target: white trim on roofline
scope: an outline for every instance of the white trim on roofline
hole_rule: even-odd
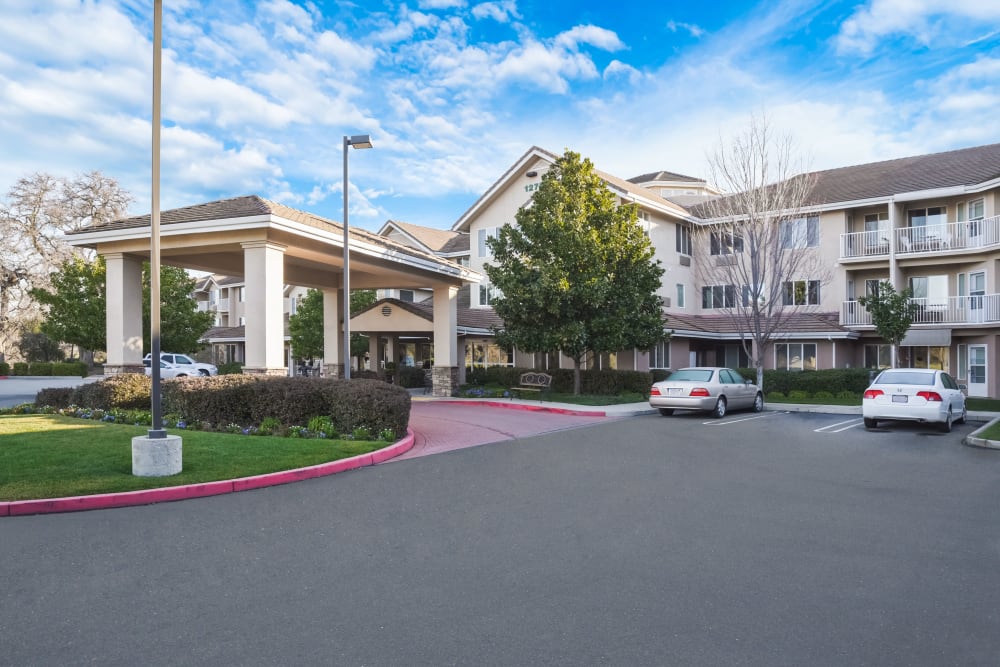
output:
[[[859,333],[852,331],[829,331],[827,332],[789,332],[781,334],[776,334],[771,337],[771,341],[796,340],[854,340],[859,338]],[[706,332],[698,330],[685,330],[674,328],[671,335],[679,337],[727,341],[742,341],[747,337],[737,333],[724,333]]]
[[[532,146],[524,155],[501,175],[459,218],[451,227],[451,231],[462,232],[464,226],[492,201],[495,195],[504,189],[511,178],[530,162],[536,159],[541,159],[553,164],[557,157],[536,146]]]

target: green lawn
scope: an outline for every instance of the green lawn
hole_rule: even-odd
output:
[[[160,478],[140,478],[131,475],[131,438],[148,432],[146,427],[111,424],[54,415],[0,415],[0,501],[48,498],[137,490],[230,479],[308,466],[366,453],[387,446],[385,442],[331,440],[239,435],[221,433],[170,430],[183,438],[183,471],[177,475]]]

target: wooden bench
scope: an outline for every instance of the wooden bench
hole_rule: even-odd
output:
[[[546,373],[534,372],[527,372],[521,374],[519,381],[519,386],[511,388],[512,396],[520,397],[522,392],[540,392],[551,389],[552,376]]]

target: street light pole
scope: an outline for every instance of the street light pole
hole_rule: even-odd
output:
[[[161,439],[166,437],[162,419],[160,357],[161,314],[160,309],[161,288],[160,279],[160,163],[162,39],[162,0],[154,0],[153,84],[152,133],[152,156],[150,260],[150,330],[151,354],[150,358],[151,380],[151,415],[152,427],[148,431],[149,439]]]
[[[349,240],[349,204],[348,147],[350,146],[356,149],[366,149],[374,147],[369,135],[355,135],[349,137],[345,135],[343,139],[343,298],[344,302],[343,306],[344,322],[343,328],[344,344],[344,380],[350,380],[351,362],[351,345],[350,322],[351,311],[350,304],[350,279],[349,275],[350,265]]]

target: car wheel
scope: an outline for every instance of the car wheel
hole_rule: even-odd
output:
[[[208,377],[210,375],[209,371],[204,369],[199,369],[199,374],[204,377]]]
[[[866,428],[876,428],[878,423],[877,419],[865,417],[864,420],[864,424]]]
[[[725,397],[720,396],[717,401],[715,408],[711,412],[712,416],[716,418],[720,418],[724,417],[727,411],[727,402]]]
[[[758,392],[754,400],[753,407],[753,412],[762,412],[764,408],[764,400],[762,394]]]
[[[951,433],[953,420],[950,409],[946,416],[945,421],[939,424],[939,428],[940,432],[945,433]]]
[[[955,423],[965,424],[967,419],[967,407],[964,405],[962,411],[958,419],[955,420]]]
[[[665,417],[672,416],[674,412],[674,410],[670,408],[659,408],[659,411],[660,415]]]

